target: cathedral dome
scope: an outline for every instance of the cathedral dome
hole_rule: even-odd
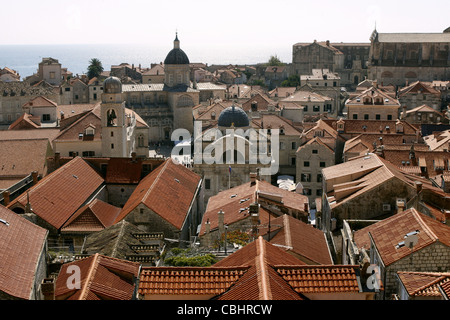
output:
[[[221,127],[225,127],[229,128],[233,126],[234,127],[236,128],[247,127],[249,126],[249,119],[247,115],[244,110],[234,105],[231,106],[222,111],[219,117],[218,122],[218,126]]]
[[[122,84],[119,78],[111,76],[106,79],[105,80],[103,84],[104,89],[104,93],[112,93],[110,94],[118,93],[122,93]]]
[[[180,48],[178,37],[176,35],[176,39],[174,41],[174,47],[168,54],[165,59],[164,64],[180,65],[181,64],[188,64],[190,63],[188,58],[185,52],[181,49]]]

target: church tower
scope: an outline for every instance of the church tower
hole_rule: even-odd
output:
[[[168,102],[173,115],[173,130],[180,129],[187,129],[192,135],[193,131],[193,107],[199,104],[199,91],[192,87],[190,79],[190,61],[186,54],[180,47],[180,42],[176,33],[176,35],[173,48],[167,55],[164,61],[164,68],[165,76],[164,91],[167,92]]]
[[[122,83],[117,77],[109,77],[104,82],[104,90],[102,96],[101,112],[102,134],[102,155],[106,157],[128,157],[129,155],[127,151],[127,119],[125,111],[125,102],[122,98]]]

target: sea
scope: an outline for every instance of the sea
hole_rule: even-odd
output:
[[[100,60],[105,71],[109,71],[112,65],[118,65],[122,63],[134,64],[143,68],[149,68],[151,64],[163,62],[166,56],[173,47],[162,46],[119,44],[67,44],[65,45],[0,45],[0,69],[7,67],[18,72],[22,79],[37,72],[38,66],[42,59],[49,57],[57,59],[61,64],[63,68],[66,68],[75,75],[86,74],[89,62],[93,57]],[[267,62],[271,56],[276,56],[282,61],[289,64],[292,60],[292,45],[273,47],[275,46],[256,47],[251,45],[230,47],[224,46],[182,48],[188,56],[191,63],[204,63],[208,65],[250,65]]]

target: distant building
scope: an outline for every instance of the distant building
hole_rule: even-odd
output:
[[[345,104],[345,108],[347,113],[347,118],[354,120],[386,120],[390,121],[399,119],[400,111],[400,105],[399,101],[386,94],[384,91],[380,90],[376,87],[372,87],[347,100]]]
[[[327,69],[331,72],[339,74],[342,86],[350,87],[354,87],[367,76],[367,62],[369,54],[370,43],[330,43],[329,41],[323,42],[314,41],[313,43],[298,43],[293,45],[293,60],[292,62],[296,75],[311,75],[314,69]]]
[[[450,53],[449,49],[450,41],[450,33],[448,29],[442,33],[380,33],[375,29],[370,38],[369,68],[368,79],[376,80],[380,83],[391,84],[405,86],[406,82],[423,81],[448,80],[450,76]]]
[[[43,80],[48,83],[54,86],[59,86],[63,80],[62,76],[62,72],[61,63],[56,59],[49,57],[47,58],[43,58],[41,62],[39,63],[38,68],[38,73],[37,75],[39,80]]]

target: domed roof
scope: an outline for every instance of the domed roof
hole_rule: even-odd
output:
[[[122,93],[122,84],[119,78],[112,76],[111,76],[106,79],[105,80],[103,84],[104,89],[104,93]]]
[[[177,35],[174,41],[174,47],[168,54],[165,59],[164,64],[172,64],[176,65],[183,64],[188,64],[190,63],[188,58],[185,52],[181,49],[180,48],[179,41]]]
[[[248,127],[249,125],[249,119],[247,115],[244,110],[234,105],[231,105],[233,106],[227,108],[222,111],[219,117],[218,122],[218,126],[221,127],[229,127],[227,128],[234,126],[235,128],[244,127]]]

